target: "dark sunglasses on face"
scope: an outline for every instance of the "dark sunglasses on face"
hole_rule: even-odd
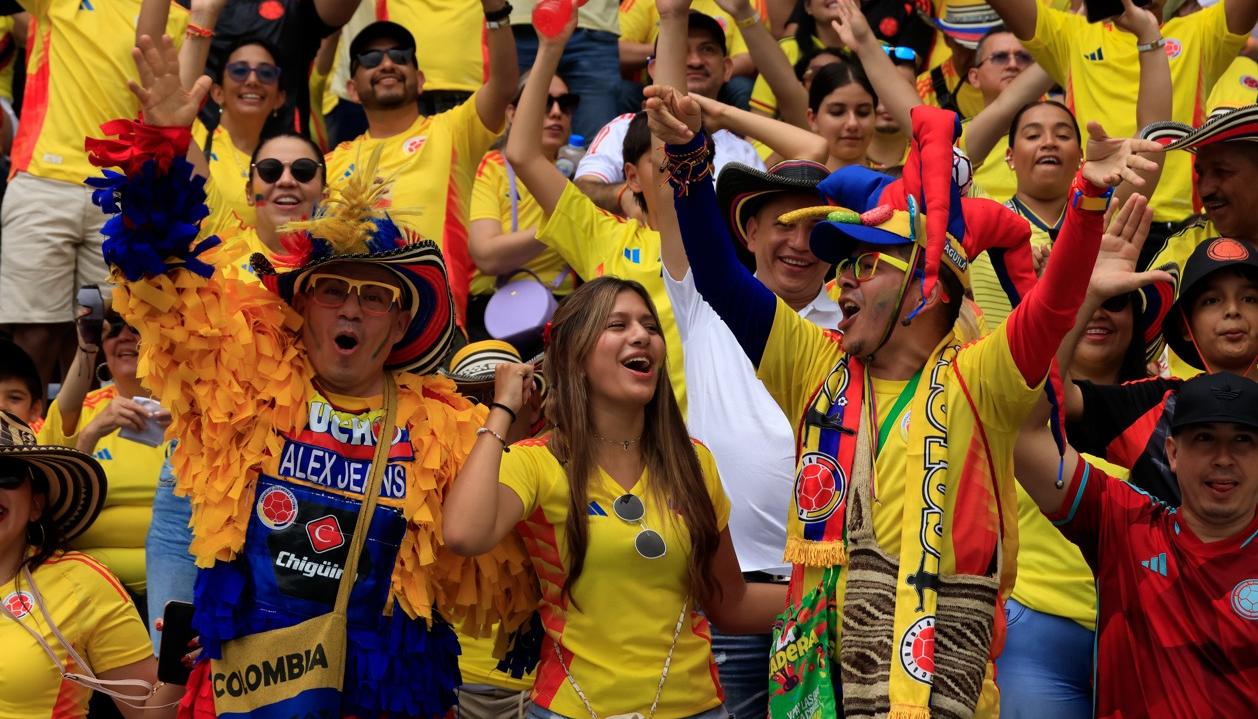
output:
[[[273,64],[264,63],[254,66],[244,61],[238,61],[227,64],[224,68],[226,75],[238,83],[245,83],[251,73],[256,75],[259,82],[265,85],[276,85],[281,77],[281,68]]]
[[[578,95],[573,93],[565,93],[558,96],[548,95],[546,106],[548,112],[552,106],[557,104],[561,113],[567,115],[571,115],[578,105],[580,99]]]
[[[975,65],[977,67],[989,62],[1002,66],[1012,63],[1018,66],[1029,66],[1034,60],[1030,53],[1023,51],[1012,52],[1008,51],[998,51],[990,55],[986,58]]]
[[[627,493],[613,500],[613,511],[619,519],[626,522],[639,524],[640,530],[635,539],[635,549],[644,559],[657,559],[663,557],[666,552],[666,545],[662,536],[657,532],[646,527],[644,522],[645,508],[641,499],[632,493]]]
[[[117,337],[125,330],[129,330],[132,334],[139,335],[138,331],[133,327],[127,324],[119,314],[112,313],[104,318],[108,327],[108,331],[103,335],[105,339],[112,339]]]
[[[255,162],[252,166],[259,178],[268,183],[274,183],[280,180],[286,166],[294,180],[300,183],[307,183],[314,179],[323,165],[318,161],[307,158],[301,158],[287,164],[273,157]]]
[[[360,54],[356,58],[358,65],[367,69],[373,69],[381,65],[385,56],[395,65],[412,65],[414,61],[414,49],[390,48],[382,50],[370,50]]]
[[[0,489],[5,490],[13,490],[19,488],[28,478],[26,475],[0,474]]]

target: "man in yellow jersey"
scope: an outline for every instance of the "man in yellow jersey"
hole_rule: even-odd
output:
[[[1074,111],[1081,125],[1095,120],[1117,135],[1132,135],[1139,129],[1135,125],[1137,97],[1131,90],[1139,84],[1139,52],[1165,52],[1169,61],[1174,96],[1172,120],[1197,126],[1204,119],[1205,103],[1215,83],[1237,55],[1258,18],[1258,0],[1227,0],[1187,16],[1170,18],[1161,25],[1161,38],[1141,44],[1134,36],[1108,21],[1089,24],[1084,16],[1043,6],[1038,0],[989,0],[1013,33],[1025,44],[1037,61],[1066,91],[1066,104]],[[1191,163],[1185,154],[1167,154],[1160,183],[1150,202],[1155,211],[1149,244],[1157,247],[1195,213]],[[1153,0],[1148,9],[1162,19],[1163,0]]]
[[[432,117],[421,114],[418,101],[426,78],[416,62],[416,43],[411,33],[399,24],[379,20],[360,31],[350,44],[351,77],[348,88],[351,99],[362,104],[368,120],[368,132],[335,148],[326,158],[328,184],[333,188],[346,182],[373,151],[382,147],[380,170],[395,180],[385,202],[409,226],[441,247],[449,272],[456,310],[461,323],[466,306],[470,279],[474,270],[467,247],[468,210],[476,167],[504,125],[506,108],[514,94],[518,76],[514,43],[507,21],[511,7],[503,0],[482,0],[487,36],[489,75],[487,83],[456,109]]]
[[[98,133],[101,124],[116,117],[134,117],[139,108],[133,96],[118,90],[139,77],[130,58],[141,0],[102,2],[78,0],[22,0],[21,6],[31,17],[22,121],[11,151],[11,177],[0,214],[4,237],[0,245],[0,321],[35,361],[45,385],[58,375],[58,361],[67,367],[75,348],[73,301],[79,285],[103,282],[108,277],[100,250],[103,217],[91,207],[91,190],[82,183],[95,173],[83,150],[83,137]],[[172,5],[166,28],[169,35],[182,39],[188,18],[184,7]]]
[[[434,115],[454,108],[465,101],[488,80],[487,54],[489,34],[477,0],[379,0],[374,3],[375,19],[396,22],[412,33],[417,41],[416,53],[419,67],[423,68],[424,86],[420,99],[421,111],[427,115]]]

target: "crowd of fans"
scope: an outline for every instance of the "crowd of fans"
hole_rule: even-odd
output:
[[[0,0],[0,147],[7,170],[0,220],[0,716],[603,717],[1233,717],[1258,709],[1258,342],[1258,0],[517,0]]]

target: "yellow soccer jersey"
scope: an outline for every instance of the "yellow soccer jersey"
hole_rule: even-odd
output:
[[[100,175],[100,170],[89,163],[84,147],[84,137],[101,137],[101,124],[114,119],[135,117],[139,109],[138,101],[126,88],[127,80],[140,80],[130,52],[135,43],[136,19],[140,11],[141,0],[21,0],[22,8],[31,15],[27,48],[26,82],[23,99],[22,120],[11,152],[12,173],[25,172],[48,179],[80,184],[88,177]],[[187,10],[172,1],[166,31],[180,45],[187,22]]]
[[[634,280],[645,286],[660,316],[667,349],[668,370],[675,395],[684,415],[686,409],[684,373],[684,359],[681,340],[663,280],[663,267],[660,259],[661,243],[659,233],[631,220],[625,220],[600,209],[573,184],[569,181],[554,211],[538,233],[538,239],[559,253],[584,281],[607,275]]]
[[[213,205],[209,205],[212,214],[226,213],[226,217],[221,220],[210,220],[214,223],[256,225],[256,211],[247,201],[247,188],[249,181],[250,156],[237,148],[225,128],[220,125],[213,132],[213,138],[206,159],[210,172],[208,183],[213,185],[216,192]],[[194,123],[192,130],[194,140],[203,151],[206,146],[209,132],[198,118]]]
[[[1040,7],[1034,38],[1024,43],[1040,65],[1066,90],[1066,104],[1074,111],[1082,127],[1089,121],[1099,121],[1111,136],[1133,136],[1136,132],[1136,101],[1140,78],[1138,54],[1134,37],[1109,23],[1088,23],[1084,16]],[[1198,126],[1206,119],[1206,100],[1212,88],[1245,43],[1246,36],[1228,32],[1223,2],[1190,15],[1173,18],[1162,26],[1174,94],[1172,120]],[[1162,178],[1151,202],[1157,221],[1181,221],[1194,213],[1191,158],[1187,152],[1167,152]]]
[[[104,468],[108,482],[108,491],[104,508],[95,522],[73,542],[73,547],[87,553],[104,564],[134,592],[143,593],[146,585],[145,562],[145,544],[152,511],[152,503],[166,450],[166,443],[153,447],[122,438],[118,429],[97,442],[93,455]],[[54,400],[49,409],[47,420],[39,435],[39,443],[74,447],[78,439],[78,433],[100,414],[118,394],[112,385],[87,393],[76,428],[64,428],[58,400]]]
[[[478,168],[471,198],[470,221],[491,220],[499,222],[503,233],[513,232],[511,192],[512,185],[506,169],[506,162],[502,152],[495,150],[487,154]],[[567,265],[559,254],[552,249],[547,249],[524,265],[524,269],[532,270],[544,284],[552,289],[552,293],[561,296],[569,294],[575,287],[576,274],[570,270],[556,288],[555,283],[560,273],[567,269]],[[513,186],[517,194],[515,226],[520,230],[541,228],[544,220],[542,210],[524,184],[517,179]],[[484,275],[477,269],[471,284],[471,295],[488,295],[494,293],[497,277]]]
[[[754,111],[772,117],[777,115],[777,104],[775,95],[763,77],[759,75],[755,81],[749,107]],[[783,52],[792,66],[800,59],[801,53],[798,44],[793,36],[788,36],[780,39],[779,44]],[[824,44],[814,35],[813,40],[815,49],[824,49]],[[641,3],[648,0],[636,0]]]
[[[483,11],[479,0],[375,0],[376,20],[387,20],[400,24],[411,32],[415,39],[418,66],[424,75],[424,89],[474,92],[487,81],[487,50]]]
[[[994,328],[1006,319],[1012,309],[1008,297],[997,276],[988,253],[982,253],[971,262],[970,271],[972,295],[982,311],[985,327]],[[1060,216],[1050,223],[1039,217],[1019,202],[1012,200],[1005,205],[1028,221],[1031,231],[1031,244],[1036,247],[1051,245],[1054,236],[1062,221]]]
[[[963,118],[971,118],[981,112],[985,105],[981,92],[964,77],[958,74],[950,59],[951,55],[949,50],[949,59],[932,70],[920,74],[917,79],[917,92],[925,104],[937,107],[941,106],[935,86],[937,77],[943,82],[945,87],[956,95],[956,104]],[[945,43],[936,41],[936,47],[946,47]]]
[[[1258,63],[1248,57],[1241,56],[1235,58],[1210,92],[1206,108],[1208,114],[1220,108],[1237,108],[1258,103]]]
[[[153,652],[148,633],[132,601],[116,577],[102,564],[81,552],[67,552],[48,559],[33,572],[33,579],[57,629],[91,667],[78,667],[50,629],[27,584],[18,576],[0,585],[0,600],[19,620],[52,647],[66,671],[99,675],[150,658]],[[0,719],[27,719],[31,717],[86,717],[92,690],[60,677],[40,644],[24,629],[6,617],[0,619],[0,646],[4,646],[4,671],[0,673]]]
[[[566,524],[570,504],[568,476],[543,439],[518,442],[503,459],[499,481],[518,495],[524,506],[524,520],[516,527],[526,546],[542,588],[541,615],[547,633],[533,689],[533,700],[537,705],[566,716],[581,716],[587,710],[567,679],[570,672],[599,716],[646,710],[660,683],[660,673],[685,602],[685,619],[678,636],[656,716],[688,717],[719,706],[722,698],[711,653],[709,624],[688,594],[687,565],[690,549],[689,535],[679,516],[663,507],[651,489],[653,479],[645,471],[631,490],[646,506],[645,525],[661,534],[667,548],[663,558],[643,559],[633,545],[641,526],[618,519],[611,504],[627,490],[600,469],[588,482],[589,541],[582,575],[571,589],[571,603],[561,594],[570,565]],[[695,444],[719,532],[727,527],[730,510],[712,455],[704,446]],[[556,642],[562,656],[562,666],[555,652]]]
[[[987,197],[1003,203],[1009,201],[1017,191],[1017,176],[1007,162],[1006,157],[1009,146],[1007,134],[1002,134],[985,158],[979,163],[974,157],[969,158],[976,163],[973,172],[973,186],[980,196]],[[966,138],[963,129],[963,134],[957,145],[963,151],[967,151]]]

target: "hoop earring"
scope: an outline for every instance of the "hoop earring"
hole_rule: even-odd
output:
[[[28,523],[26,534],[28,546],[43,546],[47,540],[46,531],[42,524],[36,521]],[[33,529],[38,527],[39,533],[39,538],[37,542],[33,536]]]
[[[108,383],[113,379],[106,363],[101,363],[96,367],[95,374],[96,379],[102,384]],[[102,376],[102,370],[104,370],[104,376]]]

